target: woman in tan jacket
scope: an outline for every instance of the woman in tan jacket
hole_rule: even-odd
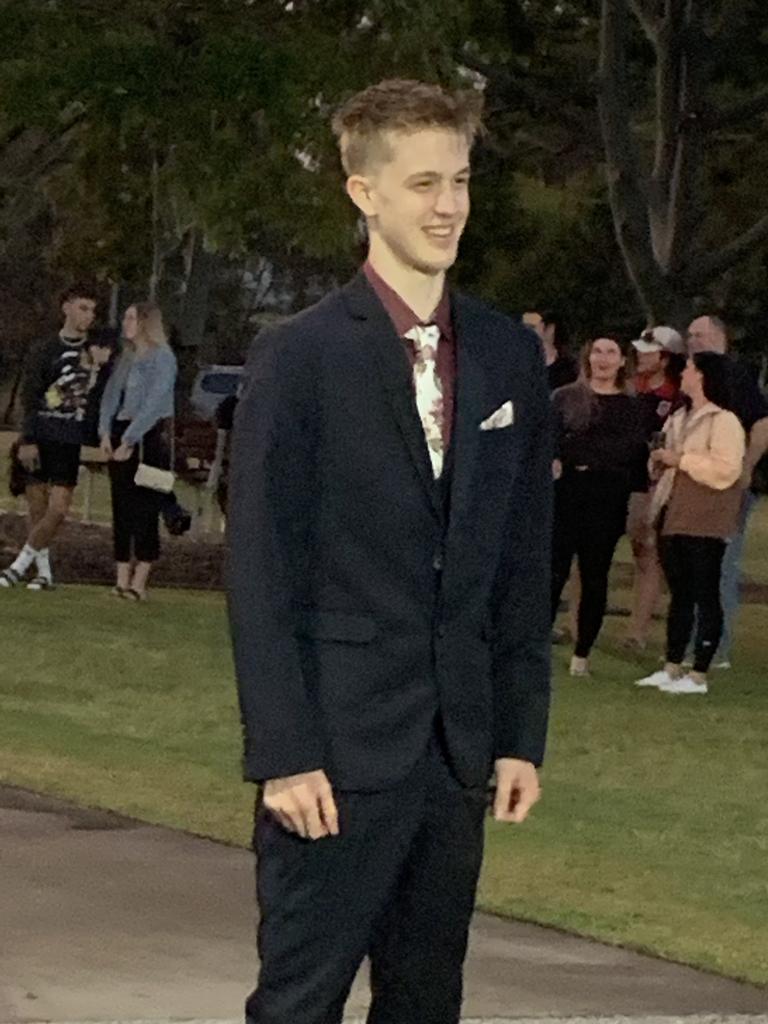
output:
[[[727,539],[735,533],[742,494],[742,473],[745,451],[745,433],[737,417],[726,408],[729,402],[725,357],[708,351],[689,358],[680,385],[689,403],[670,417],[664,427],[665,445],[651,454],[652,474],[660,476],[650,511],[659,528],[661,559],[671,594],[667,622],[667,651],[665,668],[635,683],[639,686],[655,687],[674,694],[702,694],[707,692],[707,674],[722,632],[723,616],[720,598],[720,572]],[[698,611],[698,624],[693,668],[684,675],[682,663]]]

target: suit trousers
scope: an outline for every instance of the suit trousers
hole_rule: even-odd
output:
[[[246,1003],[247,1024],[339,1024],[352,983],[364,957],[369,956],[372,1001],[367,1024],[458,1024],[461,1009],[463,966],[482,857],[486,790],[463,788],[450,772],[437,737],[406,780],[382,792],[335,792],[340,821],[340,835],[312,842],[286,832],[266,811],[257,808],[254,842],[257,859],[257,891],[260,914],[258,941],[261,966],[258,987]]]

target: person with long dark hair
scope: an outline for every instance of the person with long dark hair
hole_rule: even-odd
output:
[[[112,497],[114,550],[116,566],[116,584],[112,593],[131,600],[144,600],[150,571],[160,554],[159,520],[164,494],[135,482],[139,463],[161,469],[170,468],[170,433],[174,411],[174,391],[177,369],[176,359],[168,344],[161,311],[153,302],[142,302],[128,307],[123,318],[123,335],[126,346],[102,397],[99,428],[102,449],[108,457]]]
[[[643,418],[637,399],[626,392],[627,351],[617,335],[602,335],[585,347],[581,380],[557,390],[553,396],[555,428],[555,509],[551,590],[551,614],[554,621],[562,591],[570,573],[573,560],[576,556],[582,585],[577,618],[577,637],[569,672],[574,676],[589,676],[589,655],[601,629],[607,602],[608,576],[616,546],[625,529],[629,497],[639,477],[644,476],[647,451]]]
[[[651,454],[652,465],[661,473],[650,512],[659,522],[661,559],[671,596],[668,614],[666,663],[663,669],[637,681],[638,686],[655,687],[673,694],[705,694],[708,690],[707,676],[723,630],[723,611],[720,594],[722,563],[727,539],[736,532],[743,491],[742,475],[746,448],[745,433],[736,415],[730,410],[729,371],[725,355],[702,351],[689,359],[680,384],[689,402],[669,419],[664,430],[665,445]],[[693,668],[685,675],[682,662],[697,618]]]

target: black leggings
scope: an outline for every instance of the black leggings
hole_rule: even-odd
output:
[[[697,610],[698,620],[693,669],[698,672],[707,673],[721,637],[723,625],[723,614],[720,596],[721,565],[725,549],[725,541],[719,538],[672,535],[662,536],[660,544],[660,557],[671,594],[667,620],[667,661],[673,664],[681,664],[692,634]]]
[[[155,562],[160,555],[159,520],[160,511],[165,495],[150,489],[136,486],[134,479],[139,463],[140,451],[137,445],[130,459],[124,462],[109,461],[112,502],[114,556],[116,562],[127,563],[133,558],[141,562]],[[143,461],[150,465],[168,469],[169,462],[164,423],[160,423],[151,429],[143,438]],[[122,431],[127,425],[116,422],[111,444],[115,450],[120,444]]]
[[[616,546],[625,529],[629,496],[629,488],[623,475],[570,470],[556,483],[551,587],[552,618],[554,622],[563,588],[570,574],[573,557],[577,557],[581,581],[581,598],[578,611],[578,634],[574,652],[577,657],[587,657],[599,634],[606,611],[609,573]]]

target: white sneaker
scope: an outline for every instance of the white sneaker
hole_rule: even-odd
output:
[[[705,694],[709,691],[706,683],[699,683],[690,676],[686,675],[678,679],[672,679],[668,684],[658,687],[664,692],[675,694]]]
[[[716,670],[730,670],[732,666],[730,660],[722,660],[714,663],[711,667]]]
[[[635,681],[634,685],[640,687],[655,687],[660,688],[675,681],[673,677],[665,670],[658,670],[650,675],[641,679]]]
[[[580,658],[574,655],[571,659],[569,670],[569,676],[577,678],[590,678],[591,674],[589,666],[588,659],[584,658]]]

